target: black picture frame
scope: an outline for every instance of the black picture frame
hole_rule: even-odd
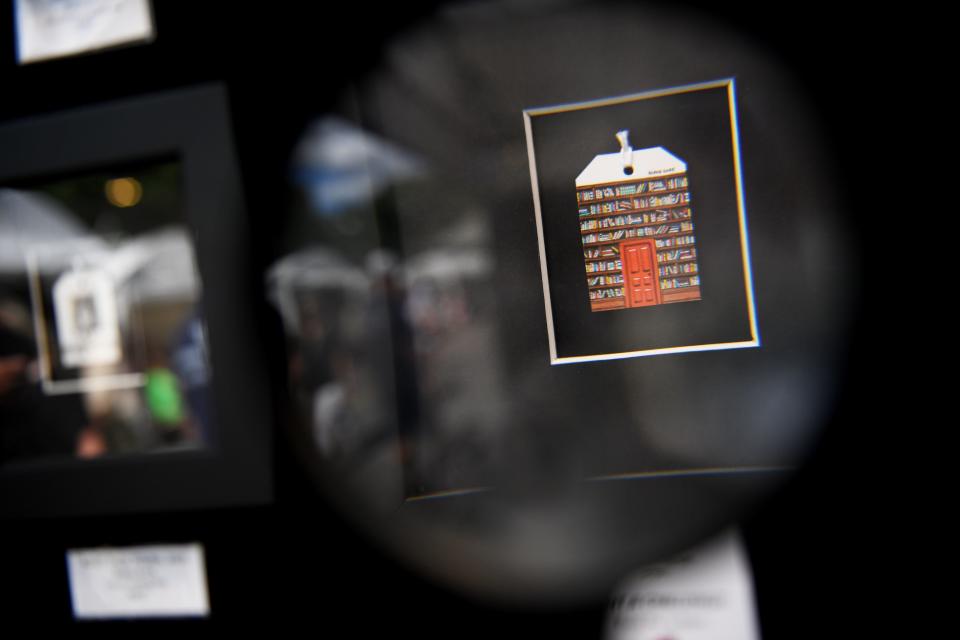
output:
[[[752,279],[745,202],[741,174],[734,78],[725,79],[623,96],[524,110],[524,118],[537,226],[537,233],[551,365],[568,364],[677,353],[758,347],[760,342]],[[703,293],[694,301],[596,313],[588,302],[584,268],[585,248],[577,229],[579,204],[574,180],[597,155],[617,152],[614,132],[629,129],[631,144],[642,153],[656,150],[680,162],[689,181],[684,193],[692,195],[692,233],[696,238],[696,275]],[[661,247],[658,235],[656,253],[680,247],[675,245]],[[619,210],[587,217],[617,215]],[[638,175],[620,179],[637,181]]]
[[[0,125],[0,184],[81,172],[95,168],[176,156],[181,164],[184,214],[193,239],[203,291],[203,303],[212,373],[211,396],[215,415],[213,436],[203,449],[125,455],[92,459],[43,459],[0,465],[0,519],[121,514],[262,504],[272,500],[269,383],[254,344],[258,344],[251,311],[257,304],[245,280],[247,235],[241,178],[233,141],[227,91],[222,84],[207,84],[26,119]]]

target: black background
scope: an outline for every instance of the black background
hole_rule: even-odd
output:
[[[245,277],[247,245],[244,210],[237,202],[241,191],[225,110],[224,87],[210,84],[184,91],[118,102],[95,109],[78,110],[57,118],[40,118],[3,128],[3,144],[19,152],[2,157],[0,176],[13,179],[61,174],[123,162],[181,153],[184,176],[184,213],[197,253],[197,265],[204,282],[205,325],[210,329],[210,358],[215,377],[210,394],[220,420],[215,444],[217,451],[179,452],[168,456],[118,457],[89,467],[74,459],[44,470],[41,462],[4,468],[0,488],[4,516],[91,514],[264,502],[270,496],[269,431],[263,426],[270,417],[263,355],[257,348],[260,331],[247,311],[261,303],[262,295],[250,291]],[[250,389],[236,396],[235,389]]]
[[[302,625],[309,632],[366,635],[379,630],[425,637],[600,637],[604,604],[548,612],[501,610],[420,580],[360,537],[320,499],[284,435],[285,409],[277,402],[276,498],[272,506],[134,516],[4,522],[0,534],[4,556],[1,609],[4,634],[20,625],[72,624],[62,550],[78,546],[202,540],[206,548],[215,626]],[[922,492],[907,484],[902,464],[926,460],[941,422],[922,414],[922,403],[910,402],[903,347],[890,352],[889,339],[919,325],[903,306],[883,303],[888,286],[908,287],[902,271],[880,286],[867,279],[858,302],[858,328],[849,345],[845,384],[818,449],[802,472],[767,506],[742,523],[754,569],[763,638],[862,637],[882,630],[887,638],[908,615],[914,636],[930,610],[903,568],[919,564],[921,549],[943,550],[934,539],[919,547],[913,529],[929,530],[932,516],[924,500],[940,483],[924,474]],[[313,112],[329,105],[339,84],[373,64],[386,37],[423,16],[430,6],[382,5],[372,22],[367,5],[343,6],[335,17],[327,7],[155,2],[158,40],[147,46],[19,68],[15,65],[10,2],[0,18],[0,117],[4,120],[211,80],[228,82],[242,170],[251,215],[250,290],[261,291],[255,273],[276,250],[275,215],[285,183],[288,150]],[[906,10],[843,11],[828,2],[770,5],[689,3],[713,21],[742,30],[794,71],[815,104],[848,188],[845,194],[852,224],[860,229],[867,265],[879,263],[877,212],[890,210],[883,195],[891,150],[939,139],[943,131],[928,126],[943,78],[940,64],[953,40],[937,28],[942,10],[916,2]],[[275,320],[265,309],[256,312],[265,356],[281,392],[284,368]],[[157,624],[161,631],[207,630],[204,622]],[[144,624],[84,625],[100,635],[109,625],[126,634]],[[364,45],[344,54],[343,35]]]
[[[532,128],[537,167],[557,351],[559,358],[671,347],[747,341],[751,339],[744,281],[727,87],[718,87],[605,106],[532,116]],[[614,132],[627,128],[634,150],[660,146],[686,162],[701,285],[701,300],[600,313],[591,311],[585,283],[574,179],[596,155],[618,151]]]

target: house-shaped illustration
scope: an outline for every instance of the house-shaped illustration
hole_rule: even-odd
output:
[[[700,281],[686,163],[662,147],[634,150],[629,146],[627,130],[616,135],[621,144],[621,152],[596,155],[576,179],[578,215],[591,311],[608,311],[701,299]]]

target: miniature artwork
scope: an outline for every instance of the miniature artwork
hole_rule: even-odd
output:
[[[52,288],[57,331],[63,364],[68,367],[79,367],[115,364],[121,357],[119,322],[113,285],[105,273],[94,269],[74,269],[62,274]]]
[[[621,145],[620,152],[597,155],[576,178],[578,213],[590,307],[592,311],[619,310],[700,299],[700,281],[686,163],[662,147],[635,150],[630,147],[627,129],[615,134]]]
[[[739,138],[734,78],[523,110],[536,236],[529,249],[537,251],[547,338],[547,354],[551,366],[649,356],[760,347],[760,336],[755,305]]]

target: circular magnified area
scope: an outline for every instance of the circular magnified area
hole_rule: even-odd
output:
[[[308,447],[303,458],[335,501],[366,530],[419,570],[464,591],[502,602],[562,604],[604,596],[622,575],[732,524],[800,465],[834,406],[852,313],[857,251],[846,225],[830,154],[808,100],[776,58],[741,35],[698,14],[648,5],[469,3],[446,8],[432,21],[388,44],[379,66],[344,90],[336,108],[318,115],[301,139],[290,168],[295,203],[288,228],[289,252],[270,269],[269,288],[289,335],[292,396]]]

